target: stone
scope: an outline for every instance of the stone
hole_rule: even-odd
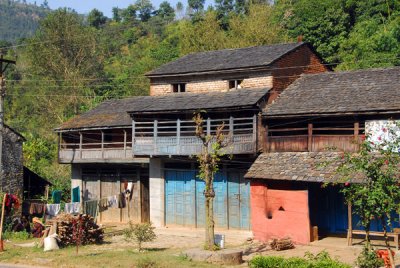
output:
[[[243,263],[243,254],[242,250],[234,249],[225,249],[217,251],[210,251],[202,249],[191,249],[184,252],[185,255],[190,259],[196,261],[202,261],[215,264],[228,265],[237,265]]]

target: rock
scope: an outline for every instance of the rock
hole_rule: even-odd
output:
[[[233,249],[225,249],[217,251],[209,251],[201,249],[191,249],[184,252],[184,254],[186,254],[189,259],[196,261],[203,261],[216,264],[233,265],[237,265],[242,263],[243,259],[242,258],[243,254],[241,250]]]

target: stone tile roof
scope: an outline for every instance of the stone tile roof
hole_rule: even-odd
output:
[[[330,72],[308,75],[304,75],[287,88],[272,105],[268,106],[265,111],[265,115],[270,116],[296,116],[307,115],[330,114],[361,113],[366,112],[370,113],[394,111],[400,111],[400,67],[394,67],[390,68],[384,68],[360,70],[356,71]]]
[[[158,96],[142,96],[118,100],[112,100],[104,102],[94,109],[73,118],[62,124],[56,131],[89,128],[99,128],[129,126],[132,124],[131,118],[128,113],[164,113],[186,111],[221,109],[236,109],[254,106],[268,93],[269,88],[263,89],[242,89],[225,92],[195,93],[177,93]]]
[[[276,153],[264,153],[259,156],[252,165],[246,174],[244,178],[253,179],[289,180],[294,181],[317,182],[333,182],[340,179],[335,173],[336,170],[341,163],[341,157],[342,153],[336,152],[280,152]],[[359,182],[360,180],[355,179],[354,182]]]
[[[230,70],[255,67],[267,66],[286,54],[303,45],[306,44],[302,42],[297,43],[291,43],[252,47],[233,49],[227,49],[195,53],[184,56],[172,62],[165,64],[158,68],[146,74],[148,77],[163,75],[175,75],[197,73]]]

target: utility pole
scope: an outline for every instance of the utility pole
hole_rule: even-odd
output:
[[[1,192],[3,189],[3,179],[4,175],[3,168],[3,144],[4,122],[4,99],[6,91],[5,82],[5,74],[4,74],[7,68],[10,64],[16,64],[16,61],[4,59],[2,54],[0,51],[0,186]]]

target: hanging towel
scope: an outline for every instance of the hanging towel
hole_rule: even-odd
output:
[[[81,204],[77,202],[72,202],[74,203],[65,203],[65,206],[64,211],[69,214],[79,214],[81,209]]]
[[[54,190],[52,193],[52,199],[54,204],[60,204],[62,195],[62,191],[58,190]]]
[[[80,187],[78,186],[72,189],[72,202],[80,202]]]
[[[126,202],[125,195],[124,193],[120,193],[118,196],[118,208],[125,208],[126,206]]]
[[[108,207],[111,208],[118,208],[119,199],[117,195],[113,195],[115,196],[111,196],[107,197],[108,203]]]
[[[129,182],[129,184],[128,182],[125,188],[124,195],[125,193],[125,198],[129,200],[131,200],[132,196],[133,186],[133,182]]]
[[[61,207],[60,209],[60,204],[47,204],[46,207],[46,214],[51,216],[55,216],[59,214]]]
[[[45,211],[46,206],[44,204],[40,203],[32,203],[30,204],[29,213],[31,215],[43,215]]]
[[[106,198],[102,198],[101,200],[100,198],[99,205],[99,212],[102,212],[108,210],[108,199]]]
[[[89,215],[96,219],[98,210],[98,206],[99,200],[90,200],[85,202],[85,214]]]

